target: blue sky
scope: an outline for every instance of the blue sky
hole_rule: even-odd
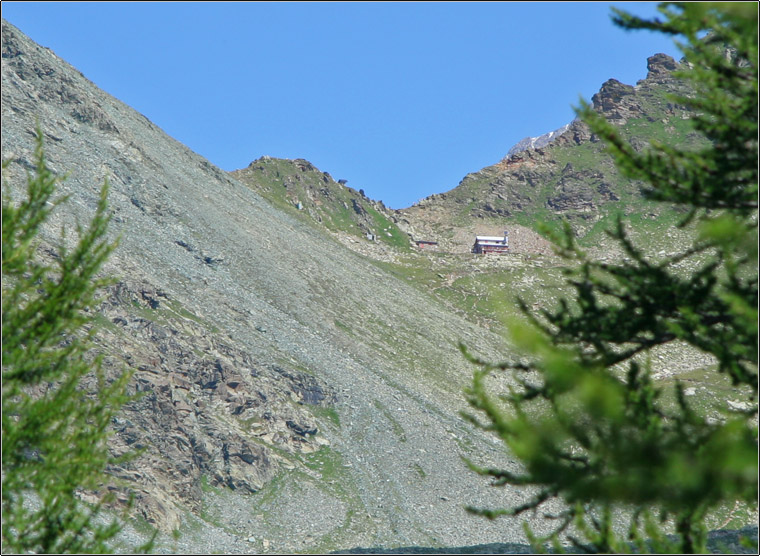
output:
[[[579,97],[589,99],[609,77],[632,85],[646,76],[646,58],[660,51],[680,59],[680,54],[671,38],[646,31],[626,32],[610,22],[610,5],[647,17],[656,15],[655,3],[549,2],[398,2],[274,3],[2,2],[2,16],[40,44],[50,48],[101,88],[145,115],[167,133],[224,170],[240,169],[262,155],[304,159],[393,208],[407,207],[425,196],[453,189],[465,175],[501,160],[512,145],[524,137],[541,135],[572,121]]]

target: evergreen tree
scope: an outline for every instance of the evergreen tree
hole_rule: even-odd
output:
[[[2,539],[3,551],[42,553],[107,552],[106,542],[118,532],[119,524],[97,517],[107,499],[104,495],[96,505],[86,504],[77,497],[83,490],[103,492],[108,483],[103,471],[111,461],[106,444],[110,421],[126,400],[127,372],[109,383],[98,360],[89,358],[92,318],[88,313],[96,299],[96,292],[105,282],[95,276],[116,245],[107,241],[107,183],[103,186],[97,210],[87,229],[77,227],[78,239],[73,247],[66,247],[62,239],[53,257],[52,267],[40,262],[38,234],[55,207],[65,199],[53,200],[57,179],[47,167],[39,128],[35,153],[35,175],[27,175],[27,198],[16,204],[5,191],[2,204]]]
[[[478,367],[467,396],[478,413],[467,418],[498,435],[524,466],[521,472],[470,467],[499,485],[533,486],[536,497],[520,507],[496,510],[469,508],[490,518],[540,509],[555,498],[564,502],[553,534],[540,539],[528,532],[536,547],[565,533],[581,549],[592,552],[631,552],[632,545],[642,551],[698,553],[706,550],[706,518],[716,510],[740,502],[755,511],[758,493],[757,379],[757,235],[758,167],[757,4],[663,3],[658,8],[664,20],[643,20],[616,10],[615,23],[627,29],[649,29],[681,38],[687,68],[676,74],[692,84],[696,95],[671,100],[692,109],[694,128],[709,141],[706,149],[686,151],[653,142],[651,149],[639,153],[621,138],[619,131],[585,102],[576,112],[606,145],[621,172],[645,183],[645,197],[688,209],[679,226],[696,230],[691,248],[666,258],[652,256],[632,241],[621,218],[608,234],[618,242],[627,257],[614,265],[592,260],[578,247],[569,228],[554,242],[567,263],[564,272],[571,292],[554,310],[532,311],[520,301],[529,324],[513,323],[513,338],[520,355],[502,363],[486,362],[461,349]],[[681,343],[710,356],[716,364],[703,372],[730,376],[734,397],[748,401],[747,408],[730,412],[718,423],[691,406],[680,383],[668,391],[650,376],[649,356],[653,348]],[[517,384],[506,397],[491,395],[485,379],[498,370],[511,372]]]

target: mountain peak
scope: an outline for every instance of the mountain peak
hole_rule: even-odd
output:
[[[536,137],[526,137],[513,146],[507,153],[507,157],[511,156],[528,149],[535,149],[544,147],[566,132],[570,128],[570,124],[565,124],[565,125],[555,130]]]

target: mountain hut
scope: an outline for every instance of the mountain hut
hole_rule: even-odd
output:
[[[509,252],[509,242],[508,233],[506,230],[503,236],[476,236],[474,245],[471,252],[477,254],[485,254],[494,253],[501,254]]]

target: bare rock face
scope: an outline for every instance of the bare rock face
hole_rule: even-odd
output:
[[[137,484],[136,508],[149,522],[172,529],[181,525],[175,502],[179,501],[195,512],[200,511],[201,484],[253,493],[259,490],[279,472],[282,458],[273,451],[292,453],[312,453],[328,440],[318,444],[311,439],[320,431],[311,414],[301,407],[305,404],[327,406],[335,401],[335,394],[314,378],[296,370],[262,366],[254,361],[250,354],[221,338],[202,323],[169,310],[175,302],[168,293],[145,283],[121,282],[111,287],[99,311],[111,323],[101,328],[98,339],[103,351],[112,354],[107,361],[112,372],[124,367],[136,369],[134,392],[138,396],[114,423],[113,453],[120,455],[131,449],[142,449],[140,457],[112,470],[113,474]]]
[[[561,176],[554,190],[553,194],[547,201],[547,208],[560,212],[571,210],[578,212],[592,212],[596,207],[594,194],[605,187],[603,181],[604,177],[601,172],[591,170],[575,171],[569,162],[562,171]]]
[[[581,145],[588,142],[596,142],[596,138],[592,135],[588,126],[580,120],[575,119],[569,126],[568,131],[556,139],[555,144],[558,145]]]

